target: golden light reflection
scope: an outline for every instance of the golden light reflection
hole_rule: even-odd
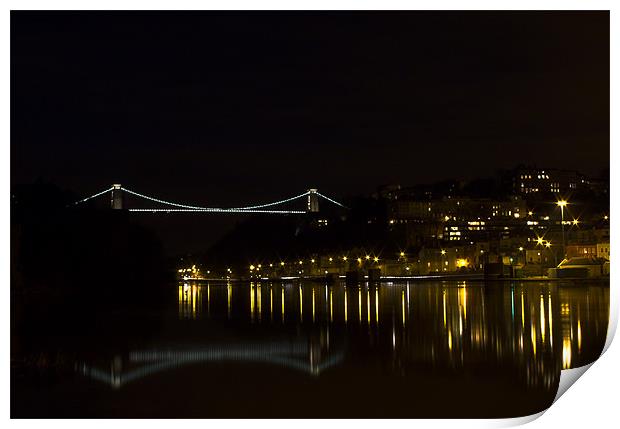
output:
[[[368,288],[367,291],[366,302],[367,300],[367,322],[369,326],[370,324],[371,317],[370,304],[370,288]]]
[[[521,291],[521,313],[522,327],[523,329],[525,325],[525,321],[524,302],[524,298],[523,291]]]
[[[302,323],[303,321],[303,289],[301,285],[299,287],[299,297],[300,315],[300,319]]]
[[[230,283],[227,286],[227,315],[229,319],[231,316],[231,305],[232,287]]]
[[[358,315],[360,323],[361,325],[362,315],[362,302],[361,289],[359,289],[358,294]]]
[[[406,321],[405,302],[405,296],[404,291],[405,290],[401,291],[401,304],[402,320],[402,324],[404,328]]]
[[[389,335],[394,335],[400,346],[395,350],[406,352],[418,347],[427,347],[435,361],[456,359],[466,365],[481,353],[494,353],[501,359],[517,359],[529,368],[531,380],[551,371],[550,363],[553,357],[556,367],[568,368],[589,362],[593,342],[600,337],[590,315],[594,298],[599,299],[593,292],[589,294],[578,288],[563,289],[558,297],[556,286],[516,285],[486,303],[503,306],[501,312],[484,313],[484,295],[477,286],[466,288],[461,281],[448,287],[440,284],[429,287],[409,287],[402,284],[385,287],[385,294],[381,299],[379,287],[365,284],[365,292],[357,287],[360,323],[367,321],[369,342],[384,336],[389,345]],[[205,285],[187,283],[178,285],[179,317],[186,320],[203,317],[226,318],[225,305],[229,319],[240,316],[249,324],[247,313],[237,314],[232,312],[233,299],[236,310],[250,309],[253,323],[262,317],[262,286],[256,282],[251,282],[249,298],[245,288],[229,283]],[[348,324],[348,298],[351,288],[343,288],[344,282],[337,285],[290,284],[286,286],[293,289],[299,288],[299,311],[293,294],[287,309],[285,303],[285,286],[262,283],[269,288],[269,318],[261,323],[272,321],[277,311],[277,287],[281,292],[281,320],[296,323],[303,318],[303,288],[312,287],[312,323],[331,328],[333,323],[341,324],[343,317]],[[434,331],[430,340],[419,342],[407,329],[419,329]],[[214,311],[209,314],[211,285],[214,287]],[[379,329],[379,315],[381,311],[384,322],[389,321],[387,330]],[[523,329],[518,328],[519,294],[521,298],[521,316]],[[553,323],[554,310],[561,308],[563,315]],[[338,303],[342,292],[345,298],[343,308]],[[410,357],[398,356],[403,366]],[[525,314],[525,299],[531,314]],[[558,347],[554,347],[554,338],[559,336]],[[207,306],[202,301],[205,291],[207,296]],[[372,320],[376,321],[377,330],[371,328]],[[321,333],[320,341],[323,348],[325,337]],[[420,306],[411,308],[417,299]],[[509,317],[512,308],[516,318]],[[415,323],[409,323],[415,312]],[[503,330],[496,329],[497,323],[501,324]],[[288,309],[290,321],[284,315]],[[448,311],[450,311],[450,326],[448,326]],[[397,290],[401,291],[399,304]],[[371,286],[375,289],[371,299]],[[575,355],[574,365],[572,359],[573,351]],[[588,335],[588,342],[582,339]],[[586,311],[587,302],[591,307]]]
[[[250,285],[250,307],[251,321],[254,321],[254,312],[255,314],[254,305],[254,298],[253,300],[254,292],[253,294],[254,289],[254,285],[252,282]]]
[[[536,345],[536,330],[535,325],[533,322],[531,325],[531,334],[532,348],[534,356],[536,356],[536,350],[537,352]]]
[[[447,323],[446,316],[446,291],[444,290],[442,291],[443,309],[443,320],[444,328],[445,328]]]
[[[570,338],[565,337],[564,339],[563,337],[562,350],[562,369],[569,369],[571,366],[572,352],[571,347],[571,343]]]
[[[581,345],[582,339],[581,328],[581,324],[580,319],[578,319],[577,326],[577,335],[578,349],[580,353],[581,351]]]
[[[257,303],[258,321],[260,322],[262,318],[262,307],[261,309],[262,303],[261,285],[260,282],[257,286]]]
[[[375,317],[377,325],[378,325],[379,317],[379,302],[378,289],[375,289]]]
[[[315,321],[315,290],[313,286],[312,291],[312,318],[313,324]]]
[[[196,301],[197,289],[196,285],[193,285],[192,288],[192,318],[195,319],[196,317]]]
[[[552,301],[551,294],[549,294],[548,299],[548,310],[549,328],[549,332],[550,346],[553,347],[553,330],[552,309]]]
[[[540,316],[541,334],[541,338],[543,345],[545,342],[545,335],[546,331],[545,326],[546,325],[545,320],[545,316],[544,301],[542,293],[540,296]]]
[[[347,290],[345,286],[344,295],[344,319],[346,324],[348,321],[348,311],[347,294]]]
[[[463,308],[464,318],[467,319],[467,288],[465,282],[463,282],[462,294]]]

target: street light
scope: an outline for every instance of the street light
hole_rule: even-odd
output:
[[[561,211],[561,220],[562,236],[562,240],[563,260],[566,256],[565,242],[564,229],[564,207],[569,203],[565,200],[560,200],[555,203],[560,207]]]

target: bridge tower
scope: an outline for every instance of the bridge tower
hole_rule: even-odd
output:
[[[309,189],[308,192],[307,211],[310,212],[319,212],[319,202],[317,193],[318,189]]]
[[[122,209],[123,207],[123,200],[122,185],[120,184],[113,184],[111,194],[111,208],[114,209]]]

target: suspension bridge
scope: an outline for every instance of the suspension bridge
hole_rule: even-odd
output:
[[[72,206],[77,206],[96,198],[108,195],[110,199],[110,207],[113,209],[125,209],[131,212],[148,212],[152,213],[163,212],[191,212],[214,213],[252,213],[275,214],[299,214],[319,212],[319,198],[346,209],[347,207],[339,202],[322,194],[316,189],[312,188],[301,194],[288,198],[266,203],[239,207],[207,207],[180,203],[165,200],[137,192],[124,187],[120,184],[113,184],[110,188],[94,194],[75,202]],[[124,192],[128,194],[151,203],[157,203],[160,207],[146,208],[124,208]],[[306,210],[294,210],[282,208],[285,204],[306,199]]]

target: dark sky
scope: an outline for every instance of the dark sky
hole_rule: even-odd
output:
[[[12,12],[11,17],[11,175],[13,183],[31,182],[40,176],[86,196],[117,182],[137,191],[196,204],[229,205],[258,202],[289,196],[313,186],[336,197],[373,191],[378,184],[430,182],[447,178],[486,175],[522,162],[548,167],[574,168],[595,176],[609,165],[609,14],[605,12],[442,12],[349,13],[103,12]]]

